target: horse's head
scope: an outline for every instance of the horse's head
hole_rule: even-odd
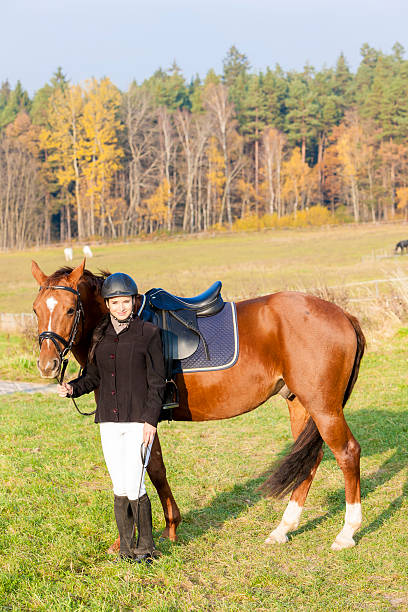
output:
[[[39,293],[34,302],[33,308],[38,320],[38,328],[40,347],[40,352],[37,364],[42,378],[53,378],[58,375],[67,347],[74,342],[78,330],[82,306],[77,288],[79,281],[84,274],[85,259],[76,269],[64,269],[64,274],[55,274],[48,276],[43,273],[36,262],[32,261],[32,274],[40,286]]]

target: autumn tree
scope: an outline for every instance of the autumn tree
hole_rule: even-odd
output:
[[[282,199],[287,205],[285,213],[293,213],[295,217],[299,209],[303,209],[311,204],[313,195],[316,189],[316,173],[314,169],[309,167],[307,163],[303,161],[300,149],[294,148],[289,159],[283,163],[282,170],[283,179],[282,192]]]
[[[121,128],[118,116],[121,100],[120,91],[105,77],[99,81],[93,79],[87,83],[84,104],[80,120],[82,139],[80,143],[80,154],[83,179],[86,183],[86,209],[87,215],[86,234],[92,236],[96,235],[96,218],[98,221],[100,235],[105,235],[105,224],[108,222],[112,237],[116,237],[116,231],[113,217],[115,212],[112,206],[112,201],[109,197],[114,175],[119,169],[123,152],[118,143],[118,134]]]
[[[78,236],[81,240],[85,235],[85,231],[83,215],[83,194],[81,190],[82,166],[84,137],[83,126],[81,121],[84,107],[84,96],[82,88],[78,85],[73,85],[63,89],[56,89],[49,101],[48,124],[41,130],[41,147],[47,151],[47,159],[46,163],[51,165],[54,170],[59,185],[66,195],[67,199],[71,199],[73,194],[76,210],[77,230]],[[67,215],[69,215],[69,209],[67,205]]]

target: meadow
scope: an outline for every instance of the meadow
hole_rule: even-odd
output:
[[[313,229],[268,230],[259,232],[215,234],[210,236],[116,243],[92,246],[94,257],[87,260],[87,267],[96,273],[100,269],[107,269],[112,272],[123,271],[133,276],[142,292],[158,286],[177,294],[187,296],[200,293],[216,280],[222,280],[225,299],[239,299],[272,292],[285,288],[312,287],[320,284],[335,285],[388,277],[400,269],[408,275],[408,257],[392,254],[397,241],[408,236],[408,226],[403,224],[375,225],[348,225]],[[0,312],[30,312],[38,286],[31,275],[31,260],[35,259],[45,273],[50,274],[65,263],[62,247],[0,253]],[[74,266],[82,262],[82,247],[74,245]],[[388,257],[375,260],[372,255],[387,251]]]
[[[1,446],[0,459],[0,610],[100,610],[104,611],[279,610],[408,610],[408,437],[407,330],[403,310],[390,318],[385,335],[382,326],[371,326],[373,338],[363,362],[357,385],[345,410],[347,421],[361,445],[363,524],[356,536],[357,547],[336,553],[329,548],[342,525],[345,507],[343,476],[328,448],[309,495],[301,523],[287,545],[265,545],[264,540],[277,523],[288,501],[264,498],[258,488],[270,471],[271,464],[288,449],[291,439],[286,404],[281,398],[274,398],[255,411],[230,420],[206,423],[160,423],[159,430],[170,483],[183,516],[177,544],[158,540],[164,523],[159,499],[148,481],[148,492],[152,499],[154,533],[163,556],[152,567],[140,567],[117,561],[105,552],[116,537],[110,481],[102,457],[97,428],[90,418],[79,417],[68,401],[48,396],[15,394],[2,397],[0,425]],[[404,226],[362,226],[354,228],[263,233],[97,247],[89,267],[128,271],[138,280],[141,290],[160,285],[181,294],[199,293],[215,279],[223,279],[226,297],[238,297],[267,292],[284,287],[322,287],[405,274],[408,258],[391,256],[394,243],[404,236]],[[29,260],[34,257],[47,273],[63,264],[60,250],[1,254],[2,310],[29,311],[36,290],[29,271]],[[27,379],[36,375],[29,339],[0,337],[0,376],[8,366],[8,378],[17,377],[23,368],[18,358],[27,357]],[[390,257],[375,260],[370,254],[388,248]],[[92,398],[81,398],[82,409],[91,408]]]

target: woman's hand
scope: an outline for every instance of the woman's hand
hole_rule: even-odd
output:
[[[65,383],[59,384],[57,386],[57,392],[60,397],[62,397],[71,396],[73,392],[73,388],[69,383],[63,382]]]
[[[157,428],[146,422],[144,423],[143,434],[143,442],[145,446],[146,447],[150,445],[153,441]]]

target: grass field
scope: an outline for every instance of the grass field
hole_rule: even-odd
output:
[[[69,402],[56,397],[15,394],[2,397],[0,423],[0,610],[104,611],[277,610],[333,611],[354,610],[408,610],[408,385],[407,326],[400,329],[402,317],[388,318],[383,301],[369,314],[387,322],[386,340],[376,328],[376,340],[363,360],[360,377],[345,412],[349,425],[362,447],[363,526],[356,536],[357,547],[334,554],[329,547],[342,526],[345,507],[343,478],[332,455],[327,449],[309,496],[301,523],[287,545],[266,546],[263,541],[279,520],[288,500],[267,500],[257,491],[277,457],[286,450],[291,440],[286,404],[276,397],[255,411],[232,420],[206,423],[162,423],[159,428],[169,480],[183,516],[177,544],[158,543],[163,555],[150,569],[117,562],[105,553],[116,536],[110,481],[103,460],[97,428],[90,418],[79,417]],[[157,285],[184,295],[198,293],[218,278],[224,282],[224,297],[238,298],[290,287],[338,284],[408,274],[408,257],[391,257],[393,244],[406,236],[405,226],[388,225],[269,232],[95,247],[90,269],[122,270],[134,275],[142,291]],[[30,273],[30,261],[34,257],[48,274],[63,264],[61,248],[0,255],[1,292],[0,310],[11,312],[29,311],[37,289]],[[0,334],[0,378],[38,380],[32,338]],[[154,531],[157,540],[164,525],[160,502],[148,481],[153,508]],[[385,248],[391,256],[380,260],[369,256]],[[91,401],[81,397],[81,408],[91,408]]]
[[[141,241],[92,247],[95,257],[87,261],[87,267],[97,273],[98,268],[126,272],[134,277],[142,292],[158,285],[180,295],[191,295],[202,292],[216,279],[223,280],[223,293],[226,298],[236,299],[269,293],[283,288],[310,287],[317,284],[336,285],[357,281],[388,277],[398,270],[408,275],[408,256],[392,256],[394,246],[397,241],[408,236],[408,226],[401,224],[384,225],[351,225],[321,229],[300,229],[217,235],[210,237],[183,238],[161,241]],[[65,263],[62,247],[20,252],[0,253],[0,312],[30,312],[38,287],[31,274],[31,259],[35,259],[46,273],[50,274]],[[371,254],[386,250],[390,257],[382,259],[372,259]],[[74,249],[74,266],[81,262],[81,248]]]
[[[204,610],[408,610],[408,484],[407,343],[408,331],[402,329],[391,344],[365,357],[358,385],[346,409],[348,422],[362,446],[362,488],[364,520],[355,548],[334,554],[329,547],[341,527],[344,513],[344,481],[331,453],[327,449],[309,496],[300,527],[287,545],[266,546],[263,541],[280,517],[287,502],[264,499],[257,490],[271,463],[291,442],[284,400],[274,399],[256,411],[229,421],[196,424],[162,423],[159,428],[171,485],[183,515],[178,544],[160,543],[163,557],[148,569],[109,559],[105,552],[116,536],[110,487],[100,447],[97,425],[76,414],[69,403],[57,398],[16,394],[2,399],[1,414],[0,598],[0,610],[151,610],[155,611]],[[160,504],[149,482],[153,508],[154,531],[157,539],[164,524]]]

